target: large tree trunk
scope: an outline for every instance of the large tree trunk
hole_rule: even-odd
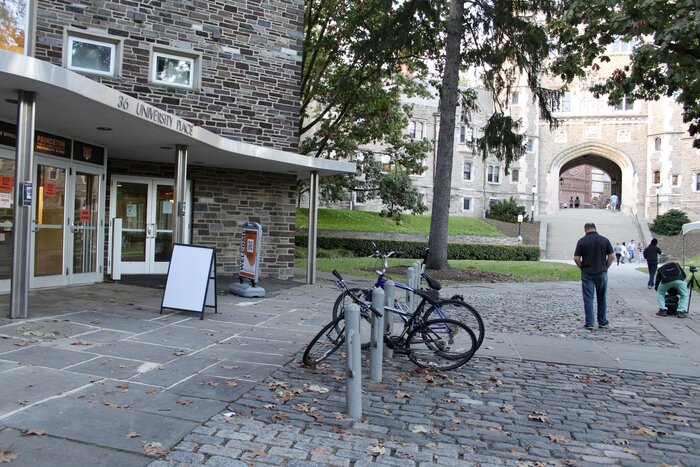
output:
[[[456,112],[459,94],[458,90],[460,61],[461,63],[460,48],[463,32],[463,23],[464,5],[463,0],[450,0],[445,62],[440,101],[440,125],[434,182],[431,225],[429,240],[430,254],[426,262],[426,268],[444,270],[449,268],[447,257],[448,229],[454,142]]]

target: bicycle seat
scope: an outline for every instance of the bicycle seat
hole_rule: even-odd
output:
[[[440,290],[442,286],[439,282],[428,275],[428,274],[424,272],[420,274],[426,281],[428,285],[431,289],[438,290]]]

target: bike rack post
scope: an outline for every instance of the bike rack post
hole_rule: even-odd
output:
[[[372,313],[371,325],[370,364],[370,379],[373,381],[382,382],[382,377],[383,363],[382,359],[383,355],[383,342],[385,314],[384,308],[385,298],[385,293],[383,289],[379,288],[375,288],[372,293],[372,306],[381,312],[383,316],[379,317]]]
[[[417,290],[420,286],[422,267],[420,262],[417,261],[413,263],[413,266],[416,272],[415,278],[415,283],[410,285]]]
[[[395,283],[391,280],[387,280],[384,286],[385,298],[385,308],[381,308],[384,310],[384,334],[390,334],[393,330],[394,314],[387,310],[394,308],[395,292]],[[393,358],[393,350],[385,344],[383,351],[384,357],[389,358]]]
[[[361,342],[359,328],[360,311],[358,305],[354,303],[347,306],[345,310],[345,319],[346,363],[346,408],[348,416],[359,421],[362,415],[362,408],[361,367]]]
[[[412,265],[407,270],[407,279],[406,283],[409,287],[413,287],[415,281],[416,271]],[[406,302],[408,306],[408,311],[411,312],[415,309],[414,299],[414,294],[410,293],[411,292],[406,291]]]

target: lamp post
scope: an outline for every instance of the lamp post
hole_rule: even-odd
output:
[[[533,185],[532,190],[532,196],[531,215],[530,223],[534,223],[535,202],[535,196],[537,192],[537,188],[536,185]]]
[[[660,194],[660,186],[657,186],[656,189],[656,215],[658,218],[659,214]]]
[[[521,240],[521,226],[524,220],[524,214],[518,214],[517,218],[518,226],[518,239]]]

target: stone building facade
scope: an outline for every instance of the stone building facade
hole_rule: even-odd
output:
[[[492,158],[483,161],[473,150],[473,138],[478,137],[484,121],[494,108],[485,92],[480,94],[480,111],[473,115],[468,125],[458,125],[455,131],[455,145],[450,212],[455,215],[482,217],[491,201],[513,197],[534,217],[555,212],[571,197],[581,193],[585,207],[600,207],[605,205],[612,193],[618,194],[623,212],[650,220],[672,208],[684,210],[692,219],[700,218],[700,151],[692,148],[693,139],[687,134],[687,124],[682,123],[680,106],[670,98],[663,98],[653,102],[624,100],[619,106],[609,106],[605,98],[595,98],[587,88],[629,61],[630,44],[615,41],[608,52],[612,61],[601,64],[598,71],[570,85],[555,103],[554,114],[560,124],[554,129],[541,119],[531,93],[525,85],[516,86],[509,102],[511,116],[522,121],[522,130],[527,139],[526,155],[511,165],[510,174],[506,175],[502,163]],[[438,104],[437,99],[407,100],[413,104],[413,113],[406,132],[410,136],[427,138],[436,142],[439,120],[436,115]],[[423,175],[414,177],[414,181],[430,209],[434,154],[426,154],[425,164],[428,168]],[[353,208],[377,210],[382,207],[376,200],[355,204]],[[561,84],[553,79],[543,83],[556,90]]]

